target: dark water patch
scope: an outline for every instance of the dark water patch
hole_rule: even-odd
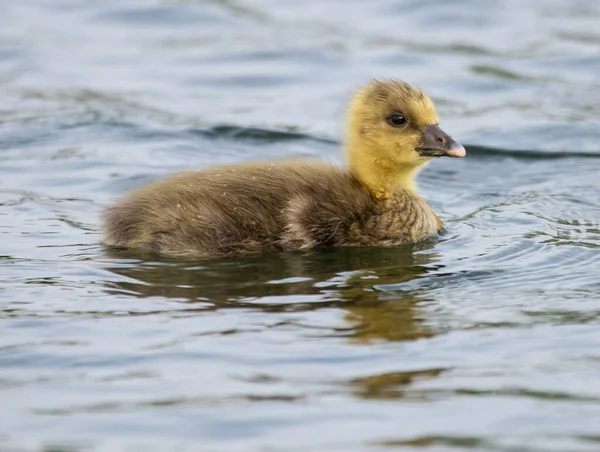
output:
[[[231,20],[231,18],[221,12],[212,5],[188,5],[182,4],[177,7],[170,5],[157,5],[152,7],[142,8],[122,8],[109,12],[98,14],[94,17],[94,21],[100,21],[110,23],[120,23],[137,26],[160,27],[166,25],[170,25],[189,26],[202,24],[204,26],[222,24]]]
[[[476,65],[471,67],[472,71],[477,74],[489,75],[503,79],[514,80],[525,80],[528,78],[521,75],[502,69],[496,67]]]
[[[600,158],[600,152],[582,152],[569,150],[564,152],[555,151],[551,152],[540,150],[528,150],[506,149],[475,145],[466,145],[469,156],[473,156],[486,158],[503,157],[507,157],[526,160],[556,160],[576,158],[577,159],[596,159]]]
[[[201,397],[197,398],[189,397],[171,398],[159,400],[153,400],[136,402],[127,404],[120,402],[105,402],[88,406],[80,406],[58,409],[39,410],[36,414],[54,416],[64,416],[75,415],[79,413],[134,412],[144,408],[156,409],[177,407],[226,405],[230,404],[249,403],[289,403],[302,402],[305,398],[297,395],[277,394],[270,395],[250,394],[225,398],[219,398]]]
[[[273,143],[300,140],[307,140],[329,145],[338,144],[337,141],[325,138],[317,137],[298,132],[279,130],[270,130],[258,128],[241,127],[232,125],[218,125],[197,130],[190,130],[189,133],[215,139],[223,139],[240,140],[257,144],[266,143]]]
[[[356,395],[361,398],[378,400],[379,399],[408,399],[412,401],[420,399],[425,399],[430,395],[425,391],[421,391],[410,388],[412,384],[422,379],[435,378],[448,369],[429,369],[404,372],[389,373],[361,378],[356,379],[350,382],[350,386],[356,388]]]
[[[479,448],[483,447],[487,450],[496,450],[488,442],[481,438],[473,437],[446,437],[441,436],[437,437],[423,437],[405,440],[394,440],[382,441],[376,445],[383,448],[402,449],[410,448],[421,449],[425,449],[431,446],[436,447],[436,446],[449,447],[453,450],[458,450],[455,448],[460,448],[460,450]]]
[[[543,400],[560,401],[581,401],[593,403],[598,403],[600,399],[595,397],[582,397],[574,394],[538,391],[528,389],[510,388],[501,388],[503,389],[487,390],[483,390],[459,389],[454,391],[457,395],[489,397],[498,396],[523,397]]]

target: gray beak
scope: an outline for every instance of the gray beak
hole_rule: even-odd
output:
[[[437,125],[431,125],[426,127],[425,126],[423,142],[418,149],[421,156],[439,157],[444,156],[459,158],[466,157],[466,151],[464,147],[447,134]]]

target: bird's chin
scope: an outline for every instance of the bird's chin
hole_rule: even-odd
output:
[[[427,165],[431,160],[435,159],[435,157],[423,156],[419,156],[417,160],[417,165],[418,167]]]
[[[428,161],[433,159],[437,159],[446,155],[443,151],[435,149],[419,149],[418,151],[421,158],[427,159]]]

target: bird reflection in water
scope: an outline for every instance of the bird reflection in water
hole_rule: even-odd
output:
[[[163,297],[179,301],[188,300],[191,310],[197,302],[200,310],[215,310],[227,308],[252,308],[270,312],[302,311],[334,307],[346,310],[345,318],[351,326],[349,339],[354,342],[377,340],[395,341],[416,339],[433,335],[424,324],[418,305],[423,300],[420,294],[405,290],[385,291],[379,287],[405,283],[425,276],[435,268],[436,254],[430,251],[431,243],[393,248],[338,248],[329,250],[273,254],[232,259],[193,261],[158,260],[144,261],[123,259],[127,252],[113,251],[108,257],[119,258],[108,261],[106,269],[125,278],[121,281],[111,283],[107,290],[139,297]]]
[[[138,297],[161,297],[189,303],[191,311],[200,311],[241,308],[259,310],[268,313],[305,311],[336,308],[343,310],[347,327],[332,329],[327,335],[347,338],[349,343],[358,345],[384,341],[407,341],[434,336],[434,331],[428,328],[424,311],[420,310],[419,304],[427,301],[421,291],[402,290],[403,284],[422,278],[436,269],[437,254],[432,251],[433,243],[422,244],[393,248],[337,248],[320,251],[281,253],[230,259],[191,261],[175,261],[155,258],[151,261],[127,260],[127,251],[115,251],[110,254],[107,269],[121,277],[122,281],[110,283],[105,290]],[[347,383],[355,395],[366,398],[406,398],[404,388],[416,379],[433,378],[440,374],[444,369],[427,369],[386,373],[353,379]],[[392,285],[397,289],[389,290]]]

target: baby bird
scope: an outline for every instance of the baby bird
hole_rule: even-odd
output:
[[[207,170],[180,173],[131,192],[104,212],[103,241],[110,246],[151,251],[160,255],[178,257],[213,257],[336,246],[391,246],[424,240],[441,232],[445,226],[415,190],[414,179],[418,170],[435,157],[465,157],[466,150],[439,127],[439,119],[431,99],[426,94],[402,81],[386,80],[371,82],[358,91],[350,104],[346,148],[349,169],[312,161],[287,161],[215,167]]]

